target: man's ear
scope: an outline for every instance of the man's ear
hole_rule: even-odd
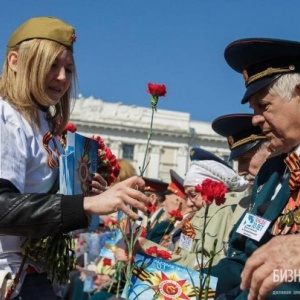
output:
[[[295,90],[296,93],[299,97],[300,95],[300,81],[297,85],[296,83]]]
[[[17,64],[18,56],[18,52],[14,51],[12,51],[8,53],[7,58],[8,64],[11,69],[15,72],[17,72]]]

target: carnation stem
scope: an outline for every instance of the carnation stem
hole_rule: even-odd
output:
[[[207,224],[207,218],[209,209],[209,205],[207,204],[206,203],[205,210],[204,219],[204,223],[202,233],[202,239],[201,244],[202,242],[201,253],[200,270],[200,299],[202,299],[203,287],[204,289],[204,284],[206,280],[207,277],[204,278],[203,266],[204,254],[205,237]],[[204,298],[203,300],[205,300],[208,298]]]
[[[216,251],[217,239],[214,240],[213,248],[211,252],[211,258],[210,258],[208,267],[207,271],[207,275],[205,279],[205,288],[204,286],[205,291],[205,295],[203,299],[205,300],[208,299],[208,295],[210,282],[210,277],[212,265],[214,258],[216,254]]]
[[[146,169],[149,163],[149,160],[146,165],[146,161],[148,156],[150,141],[152,137],[153,131],[153,125],[154,113],[156,110],[156,105],[153,105],[152,103],[152,111],[150,127],[150,131],[148,133],[147,137],[147,141],[145,153],[143,163],[142,168],[140,168],[140,176],[143,177]]]
[[[129,291],[131,283],[131,278],[133,267],[133,259],[135,242],[136,242],[134,238],[134,227],[135,223],[132,221],[128,221],[130,222],[129,231],[129,239],[126,238],[126,241],[128,249],[128,263],[126,267],[126,283],[125,285],[126,299],[129,299]]]

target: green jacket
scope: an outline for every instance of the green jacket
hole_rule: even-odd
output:
[[[220,261],[217,265],[212,268],[212,275],[218,277],[217,294],[225,293],[235,288],[239,286],[241,281],[240,276],[247,259],[257,248],[266,243],[272,238],[271,230],[273,225],[287,203],[290,196],[290,190],[288,184],[288,177],[282,181],[282,177],[286,167],[283,160],[286,155],[281,155],[267,160],[260,170],[255,181],[252,192],[250,208],[252,208],[251,213],[262,217],[271,221],[270,226],[260,241],[256,241],[250,238],[244,236],[236,232],[237,229],[241,222],[242,218],[237,222],[230,234],[228,256]],[[277,295],[280,295],[280,291],[289,290],[291,291],[296,290],[300,291],[300,283],[282,284],[268,299],[282,299]],[[223,298],[226,299],[247,299],[248,291],[236,294],[233,298]],[[271,199],[279,182],[283,185],[275,197]],[[287,299],[293,299],[293,294],[290,294]],[[294,299],[298,299],[300,295],[295,295]]]

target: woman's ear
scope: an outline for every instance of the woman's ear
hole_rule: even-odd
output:
[[[12,51],[8,53],[7,58],[8,64],[11,69],[15,72],[17,72],[17,64],[18,56],[18,52],[14,51]]]

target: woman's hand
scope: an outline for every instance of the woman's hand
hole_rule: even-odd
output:
[[[102,193],[108,189],[107,184],[107,183],[99,173],[95,173],[93,177],[89,186],[90,191],[91,195],[98,195]]]
[[[117,246],[114,252],[114,256],[117,261],[129,262],[128,261],[128,254],[125,250],[125,249],[118,247]]]
[[[103,288],[107,287],[113,279],[109,275],[105,275],[97,274],[97,275],[93,277],[93,281],[94,285],[97,290],[101,290]]]
[[[92,215],[92,214],[105,215],[118,211],[122,211],[130,217],[131,219],[136,220],[140,219],[139,215],[131,209],[134,208],[143,212],[146,214],[147,212],[147,207],[149,204],[149,198],[142,192],[138,190],[142,190],[145,184],[142,178],[137,176],[134,176],[112,186],[108,189],[100,194],[95,196],[84,197],[84,209],[87,214]]]

